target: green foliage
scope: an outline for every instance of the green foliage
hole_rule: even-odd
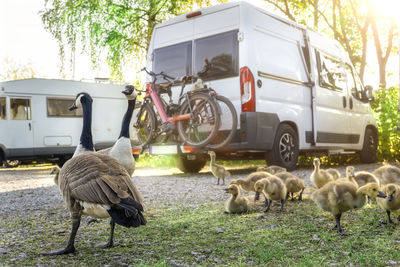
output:
[[[379,160],[386,160],[390,161],[397,160],[400,155],[400,133],[398,130],[394,130],[394,128],[399,126],[399,112],[398,108],[399,102],[399,94],[398,87],[391,87],[386,89],[382,88],[375,92],[375,98],[372,105],[377,121],[379,133],[379,144],[378,151],[377,155]]]
[[[3,63],[3,64],[0,65],[0,81],[16,80],[21,79],[35,78],[35,73],[33,69],[32,65],[30,62],[26,64],[12,60],[8,58],[6,58]]]

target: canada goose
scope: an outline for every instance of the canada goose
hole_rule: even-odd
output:
[[[80,143],[75,150],[73,157],[74,157],[83,153],[89,152],[93,152],[94,150],[92,135],[91,127],[92,119],[92,103],[93,101],[90,95],[84,92],[77,94],[76,98],[73,104],[69,109],[71,111],[79,108],[83,108],[83,125],[81,134],[80,139]]]
[[[247,210],[248,205],[248,201],[246,197],[240,195],[240,191],[238,186],[234,184],[230,184],[228,188],[224,190],[227,192],[233,195],[227,200],[225,204],[225,208],[227,213],[239,213],[246,212]]]
[[[120,135],[118,139],[114,145],[110,148],[104,149],[97,152],[99,153],[106,154],[118,160],[126,169],[131,176],[135,169],[135,162],[134,158],[132,154],[132,146],[129,131],[129,127],[136,101],[137,94],[134,86],[128,84],[122,92],[128,100],[128,107],[126,112],[123,118]]]
[[[335,229],[340,233],[344,233],[340,225],[340,220],[342,213],[352,209],[358,209],[364,206],[366,202],[366,195],[372,198],[377,197],[387,197],[383,192],[379,191],[379,187],[378,184],[370,183],[359,188],[355,184],[351,182],[345,181],[336,181],[334,182],[329,182],[319,189],[318,189],[311,194],[311,198],[320,208],[333,214],[335,218],[336,222]]]
[[[257,168],[257,172],[263,171],[266,172],[273,174],[276,174],[281,172],[285,172],[287,171],[286,168],[274,165],[270,165],[272,166],[264,167],[259,167]]]
[[[254,173],[250,173],[245,179],[234,179],[229,183],[232,184],[239,185],[244,191],[249,192],[255,192],[256,194],[254,200],[255,201],[259,199],[259,192],[256,191],[254,185],[255,187],[255,183],[259,180],[270,176],[273,175],[267,172],[252,172]]]
[[[226,170],[225,169],[225,168],[216,164],[215,165],[215,161],[216,155],[214,151],[208,151],[208,153],[210,156],[210,168],[212,173],[217,179],[217,183],[219,186],[219,182],[221,178],[223,180],[223,184],[225,184],[225,178],[227,178],[230,176],[230,172]]]
[[[387,196],[387,198],[381,199],[377,199],[378,204],[382,209],[386,211],[388,218],[388,222],[394,224],[390,217],[390,213],[399,209],[400,209],[400,186],[395,184],[388,184],[381,187],[381,191],[383,191]]]
[[[389,164],[385,164],[387,165],[382,166],[377,169],[373,171],[373,173],[380,181],[381,185],[392,183],[400,185],[400,168],[393,166]]]
[[[75,252],[74,242],[76,234],[80,224],[81,216],[86,215],[99,218],[111,218],[110,223],[111,228],[109,240],[103,247],[108,248],[113,246],[113,239],[115,223],[127,227],[136,227],[147,224],[143,214],[142,198],[140,193],[131,180],[129,175],[123,166],[115,159],[109,156],[93,152],[88,152],[74,157],[65,163],[59,174],[59,187],[65,203],[71,214],[72,222],[72,231],[66,248],[59,250],[43,253],[45,255],[59,255]]]
[[[267,208],[264,212],[268,212],[270,208],[272,201],[280,201],[281,205],[281,209],[278,211],[280,212],[284,211],[283,210],[287,192],[286,191],[286,187],[282,180],[279,178],[273,175],[269,176],[269,177],[258,180],[255,184],[255,190],[260,193],[263,193],[266,198],[266,202]]]
[[[274,174],[284,182],[287,191],[286,200],[291,196],[292,201],[294,201],[294,193],[296,193],[300,191],[298,200],[302,200],[302,195],[305,188],[305,184],[303,180],[288,172],[281,172],[279,173]]]
[[[340,173],[337,169],[331,168],[326,169],[324,170],[329,173],[329,175],[330,173],[333,179],[336,179],[340,178],[341,174]]]
[[[56,165],[57,166],[54,166],[51,170],[50,174],[54,174],[54,178],[53,179],[55,180],[53,180],[56,185],[58,185],[58,178],[60,170],[60,167]]]
[[[311,174],[310,179],[313,184],[318,188],[320,188],[327,183],[334,180],[332,175],[330,173],[320,169],[320,159],[318,158],[314,158],[313,162],[314,168],[313,172]]]

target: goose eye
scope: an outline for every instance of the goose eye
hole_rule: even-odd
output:
[[[373,191],[376,191],[376,188],[374,188]]]

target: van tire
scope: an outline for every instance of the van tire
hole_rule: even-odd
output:
[[[12,168],[17,167],[20,163],[20,161],[18,160],[5,160],[3,161],[6,168]]]
[[[364,138],[363,147],[359,154],[360,154],[360,158],[361,162],[366,163],[372,163],[376,162],[376,154],[378,143],[378,137],[376,133],[370,128],[367,128],[365,134]]]
[[[198,173],[205,165],[206,161],[205,159],[197,158],[193,160],[189,160],[186,155],[179,155],[175,157],[175,162],[178,169],[185,173]]]
[[[299,145],[298,136],[296,132],[292,127],[287,124],[281,124],[276,132],[272,149],[266,153],[266,159],[267,165],[277,165],[286,168],[289,172],[295,169],[297,163],[299,152]]]

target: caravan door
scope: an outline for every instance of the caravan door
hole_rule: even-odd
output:
[[[21,96],[9,97],[10,108],[10,112],[8,132],[10,155],[14,157],[15,156],[28,156],[33,155],[33,133],[31,113],[31,101],[30,97]]]

